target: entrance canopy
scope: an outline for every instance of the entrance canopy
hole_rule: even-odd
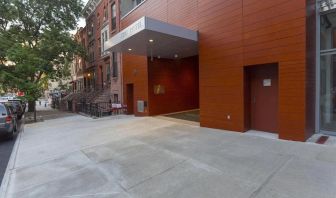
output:
[[[104,49],[114,52],[120,52],[146,56],[171,59],[178,58],[183,58],[198,55],[198,32],[174,25],[146,17],[143,17],[113,37],[105,43]]]

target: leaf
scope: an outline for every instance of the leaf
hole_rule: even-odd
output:
[[[83,5],[80,0],[0,0],[0,7],[0,90],[19,90],[24,91],[26,95],[26,99],[33,101],[38,99],[46,88],[49,80],[60,80],[69,78],[70,74],[70,63],[75,55],[86,55],[85,50],[75,40],[69,33],[69,30],[75,29],[78,20],[81,14]],[[6,66],[6,63],[12,63],[12,66]]]

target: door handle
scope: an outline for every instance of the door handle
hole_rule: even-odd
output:
[[[257,97],[253,96],[253,100],[252,103],[255,104],[256,102],[256,98]]]

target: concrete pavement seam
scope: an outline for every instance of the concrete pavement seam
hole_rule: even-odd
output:
[[[154,178],[155,177],[165,174],[165,173],[170,171],[177,167],[178,166],[186,162],[187,161],[189,160],[187,159],[185,159],[181,161],[162,171],[158,173],[143,180],[134,185],[127,188],[128,189],[124,188],[127,190],[126,192],[130,192],[128,191],[130,190],[150,180]]]
[[[268,176],[264,182],[251,194],[249,198],[255,198],[269,182],[274,176],[289,164],[294,158],[293,156],[290,156],[287,160],[276,169],[275,170],[272,174]]]
[[[86,165],[67,174],[65,174],[56,178],[54,178],[46,182],[40,183],[35,184],[24,188],[17,191],[15,193],[23,192],[28,190],[34,188],[47,184],[50,184],[51,183],[65,178],[76,174],[77,173],[82,171],[88,168],[93,164],[90,163],[86,164]],[[6,198],[4,197],[0,197],[1,198]]]
[[[64,198],[79,198],[84,197],[82,198],[86,197],[90,197],[93,196],[91,197],[100,196],[110,196],[110,195],[112,196],[120,194],[119,192],[113,192],[111,193],[98,193],[86,194],[80,195],[82,194],[76,195],[62,196]]]

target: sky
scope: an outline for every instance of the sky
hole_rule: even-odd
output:
[[[80,27],[84,27],[85,25],[85,19],[84,18],[80,18],[80,19],[77,26],[79,28]],[[88,1],[89,0],[82,0],[84,7]],[[72,30],[74,31],[70,31],[71,34],[75,34],[77,30]]]
[[[84,27],[85,25],[85,19],[81,18],[81,19],[78,24],[79,24],[79,27]],[[88,1],[89,0],[82,0],[84,7]]]

